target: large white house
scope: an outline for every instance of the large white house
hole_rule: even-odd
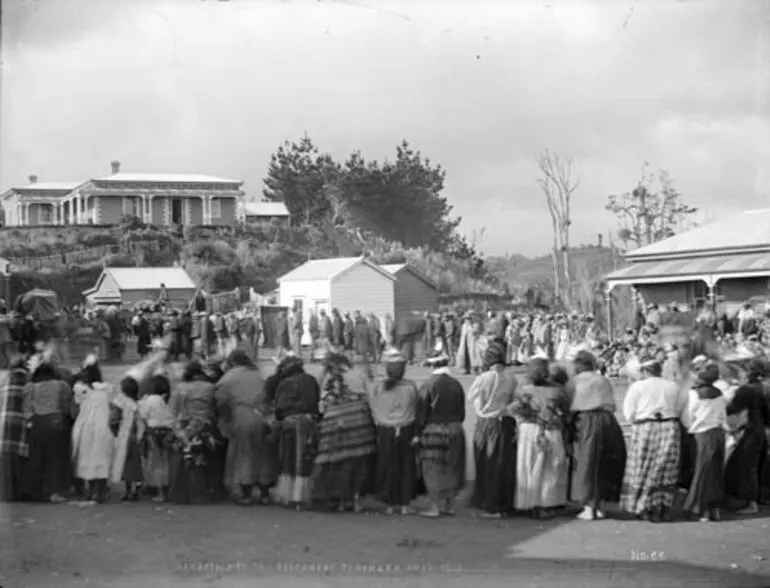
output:
[[[13,187],[0,194],[0,203],[5,213],[5,226],[81,225],[85,224],[104,225],[118,224],[124,216],[136,216],[148,224],[163,225],[232,225],[245,219],[245,211],[242,204],[244,197],[241,180],[196,174],[134,173],[121,171],[119,161],[112,161],[111,174],[77,182],[40,182],[37,175],[29,175],[29,185]]]

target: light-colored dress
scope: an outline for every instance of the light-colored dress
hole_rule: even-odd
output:
[[[90,386],[78,381],[74,388],[75,402],[79,407],[79,412],[72,431],[72,457],[75,464],[75,475],[82,480],[100,480],[109,478],[115,449],[115,439],[110,430],[110,404],[115,395],[114,387],[101,382],[95,382]]]
[[[143,457],[143,470],[146,483],[152,487],[161,487],[168,486],[170,482],[170,456],[168,450],[153,432],[166,430],[170,434],[175,421],[172,409],[160,395],[152,394],[141,399],[138,404],[138,415],[145,425],[148,433],[145,437],[146,447]]]
[[[535,508],[549,508],[566,505],[567,500],[568,478],[569,474],[565,443],[566,420],[569,410],[569,400],[561,387],[534,386],[528,385],[519,391],[513,405],[513,411],[518,424],[515,504],[516,510],[527,510]]]

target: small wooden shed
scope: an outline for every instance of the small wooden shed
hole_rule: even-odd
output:
[[[386,264],[381,267],[396,278],[394,293],[394,318],[398,321],[401,317],[417,313],[423,313],[427,312],[434,313],[439,311],[439,291],[437,285],[409,264]]]
[[[187,306],[197,291],[195,284],[185,270],[180,267],[170,267],[156,268],[105,268],[94,287],[82,293],[92,303],[98,305],[118,305],[129,306],[147,299],[155,300],[159,299],[161,294],[161,285],[165,285],[165,293],[170,303],[175,306]]]
[[[383,322],[386,315],[394,315],[394,286],[398,278],[386,270],[362,257],[312,260],[305,263],[278,279],[279,289],[279,306],[303,310],[303,318],[306,324],[305,332],[307,337],[307,324],[311,311],[317,312],[322,309],[329,313],[334,307],[343,313],[359,310],[363,315],[373,314]]]

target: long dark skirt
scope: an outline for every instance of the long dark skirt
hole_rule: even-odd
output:
[[[694,476],[697,448],[695,440],[693,435],[688,433],[684,427],[681,427],[681,438],[680,465],[679,480],[678,484],[680,488],[689,489],[691,485]]]
[[[20,496],[21,490],[21,476],[24,459],[20,457],[17,453],[5,452],[0,454],[0,502],[9,502],[17,500]]]
[[[144,482],[144,474],[142,464],[142,454],[141,445],[137,438],[132,436],[127,443],[127,451],[122,476],[122,481],[128,483],[140,483]]]
[[[598,506],[598,502],[619,502],[627,456],[625,441],[622,430],[614,414],[608,411],[599,410],[577,413],[575,417],[576,444],[575,451],[576,466],[572,481],[572,500],[585,505]]]
[[[725,491],[724,466],[725,454],[725,434],[721,427],[693,435],[696,446],[695,470],[686,501],[683,509],[696,515],[701,515],[708,509],[720,507],[724,499]]]
[[[355,457],[332,463],[316,464],[312,479],[312,494],[314,502],[350,501],[357,497],[361,497],[371,492],[372,487],[375,458],[374,454],[363,456]]]
[[[516,421],[511,416],[498,419],[478,419],[474,436],[475,479],[472,506],[477,509],[496,514],[505,514],[513,511],[515,506],[516,470],[517,447],[516,442]]]
[[[755,425],[751,424],[745,431],[727,460],[725,467],[725,492],[727,496],[736,506],[758,500],[759,493],[758,464],[762,448],[766,442],[765,432]]]
[[[422,433],[419,453],[423,478],[429,498],[434,502],[438,502],[455,498],[465,486],[466,480],[466,439],[462,423],[433,423],[427,425]]]
[[[411,443],[415,431],[414,424],[399,428],[383,426],[378,426],[376,435],[377,443],[377,458],[375,470],[375,496],[382,502],[389,506],[407,506],[418,495],[420,479],[418,475],[416,453],[415,449]]]
[[[278,446],[278,479],[275,491],[276,499],[283,504],[301,503],[309,503],[312,499],[312,490],[311,479],[318,445],[317,424],[313,416],[308,414],[301,414],[288,417],[281,423],[280,428]]]
[[[24,470],[23,493],[26,498],[33,500],[46,500],[55,494],[63,494],[69,490],[71,478],[69,451],[69,438],[70,426],[69,418],[64,415],[34,415],[31,420],[31,427],[28,432],[29,454]]]

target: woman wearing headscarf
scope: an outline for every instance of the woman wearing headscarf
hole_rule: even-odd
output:
[[[569,400],[563,388],[550,381],[548,359],[536,358],[528,362],[529,383],[520,388],[510,409],[517,421],[517,445],[515,507],[520,511],[530,511],[535,518],[551,518],[555,508],[563,507],[567,501],[568,478],[569,474],[566,448],[567,420],[569,413]]]
[[[174,433],[177,440],[176,446],[171,456],[172,472],[172,482],[168,497],[175,502],[185,504],[198,504],[210,502],[216,497],[219,469],[217,459],[222,440],[216,426],[216,410],[213,383],[209,382],[203,367],[199,361],[195,360],[186,364],[182,378],[182,382],[177,385],[174,396]]]
[[[745,447],[744,451],[751,448],[750,453],[745,454],[746,467],[754,473],[758,481],[750,485],[755,491],[755,495],[739,513],[744,514],[755,514],[759,511],[763,475],[768,453],[768,446],[766,430],[770,429],[770,405],[766,397],[763,381],[765,376],[765,367],[762,361],[757,358],[749,362],[745,383],[737,388],[734,396],[731,400],[731,414],[737,414],[745,411],[748,423],[748,432],[750,437],[756,437],[758,443],[752,443]]]
[[[421,432],[419,451],[419,457],[424,481],[431,507],[419,514],[428,517],[437,517],[441,514],[453,515],[455,511],[454,505],[456,497],[465,486],[466,478],[466,440],[463,425],[465,418],[465,395],[461,382],[451,375],[448,356],[444,355],[432,360],[434,368],[432,374],[421,387],[417,418],[418,428]]]
[[[31,378],[24,388],[24,411],[29,423],[28,435],[29,455],[26,465],[25,484],[25,496],[33,500],[56,503],[67,502],[63,495],[70,487],[70,461],[69,457],[71,418],[74,411],[74,405],[72,389],[67,383],[58,378],[55,367],[48,357],[43,354],[38,354],[31,359]]]
[[[275,472],[271,446],[268,441],[269,428],[266,415],[267,411],[265,389],[265,384],[258,370],[245,351],[238,349],[230,353],[227,362],[228,368],[224,375],[214,387],[214,391],[221,432],[228,441],[227,455],[224,476],[225,485],[230,491],[236,503],[243,506],[251,505],[253,500],[253,489],[255,485],[259,492],[259,501],[264,504],[269,501],[269,492],[275,481]]]
[[[472,372],[477,373],[482,365],[482,357],[479,353],[479,349],[477,340],[479,337],[479,330],[475,324],[471,315],[467,314],[463,319],[460,331],[460,339],[456,358],[458,369],[462,369],[466,376]]]
[[[377,428],[377,460],[375,472],[375,490],[377,498],[386,504],[386,514],[392,514],[395,508],[400,508],[400,513],[404,515],[413,513],[409,505],[418,493],[418,480],[415,448],[419,441],[419,432],[416,423],[419,395],[417,387],[411,380],[405,379],[406,359],[398,350],[391,348],[383,354],[386,375],[385,379],[376,383],[370,399],[372,415]]]
[[[102,374],[96,356],[87,357],[73,389],[75,402],[79,408],[77,417],[72,430],[72,457],[75,464],[75,476],[88,485],[87,500],[102,503],[108,500],[109,489],[108,485],[114,450],[114,437],[110,428],[110,404],[115,394],[113,387],[103,382]]]
[[[28,455],[27,428],[27,422],[24,412],[24,388],[29,375],[24,362],[22,358],[13,358],[11,362],[9,371],[4,374],[0,373],[0,402],[2,402],[2,410],[0,414],[0,502],[7,502],[16,500],[20,498],[22,479],[22,466]]]
[[[757,468],[758,458],[766,441],[765,432],[752,420],[750,407],[744,402],[736,402],[740,397],[737,391],[741,388],[733,388],[724,395],[728,399],[727,412],[725,469],[724,473],[725,479],[726,506],[740,514],[754,514],[759,510],[757,499],[759,493]]]
[[[276,430],[274,435],[278,440],[278,479],[275,495],[278,502],[298,508],[309,506],[312,499],[311,477],[318,446],[318,433],[317,422],[319,414],[320,388],[317,380],[311,375],[305,372],[302,359],[290,354],[278,365],[276,381],[271,382],[269,401],[274,404],[275,426]]]
[[[695,467],[684,508],[686,512],[705,521],[721,519],[720,510],[724,500],[724,470],[726,410],[727,402],[721,391],[713,385],[719,377],[719,371],[716,365],[710,364],[701,369],[693,386],[688,395],[688,402],[684,412],[683,419],[688,433],[694,437],[695,448]]]
[[[610,381],[596,372],[596,359],[589,351],[581,350],[576,354],[574,365],[575,374],[568,384],[566,390],[571,400],[572,428],[576,438],[574,452],[576,467],[572,477],[572,499],[582,504],[584,508],[578,516],[580,520],[604,519],[605,515],[601,508],[602,502],[617,502],[620,497],[626,461],[626,447],[622,430],[615,416],[614,392]]]
[[[145,483],[155,492],[154,502],[165,502],[167,489],[170,483],[170,454],[175,440],[173,432],[174,416],[169,403],[171,392],[171,388],[169,380],[165,375],[157,374],[151,378],[149,393],[138,401],[138,417],[143,421],[145,433],[142,442],[142,447]]]
[[[633,383],[627,390],[623,405],[624,420],[632,425],[632,435],[628,460],[626,465],[620,505],[624,511],[644,519],[659,522],[667,519],[676,495],[680,470],[681,433],[680,423],[687,401],[687,391],[678,383],[661,377],[662,365],[652,358],[643,358],[641,362],[641,379]]]
[[[514,507],[516,463],[516,422],[508,409],[515,397],[518,382],[514,372],[505,366],[505,349],[493,341],[487,348],[484,359],[484,371],[474,381],[469,390],[468,397],[474,407],[477,417],[474,439],[475,482],[472,505],[481,512],[483,517],[498,518],[513,511]]]
[[[324,376],[322,388],[321,417],[318,427],[318,451],[313,472],[313,501],[330,505],[335,503],[341,512],[351,507],[355,513],[361,511],[360,498],[370,489],[376,448],[376,432],[368,401],[368,381],[364,374],[353,370],[347,357],[340,353],[329,352],[324,361]]]
[[[110,476],[110,481],[116,483],[123,482],[125,487],[121,500],[128,501],[138,501],[138,488],[144,481],[144,475],[142,466],[141,441],[144,434],[144,426],[142,421],[137,418],[138,410],[139,384],[133,377],[124,377],[119,384],[120,389],[111,406],[110,425],[111,431],[115,437],[114,454]]]

